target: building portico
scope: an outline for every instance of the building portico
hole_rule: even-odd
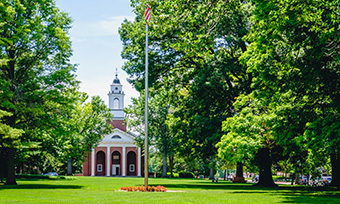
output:
[[[122,137],[118,139],[122,141],[108,141],[107,137],[116,137],[117,133],[125,133],[118,129],[112,134],[104,138],[102,142],[94,149],[92,149],[91,155],[85,162],[83,166],[83,175],[100,176],[141,176],[141,170],[142,166],[141,161],[141,148],[134,145],[133,141],[125,141],[130,138]],[[91,169],[89,173],[87,169]],[[111,140],[117,140],[116,138]]]

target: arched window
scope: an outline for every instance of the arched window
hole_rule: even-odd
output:
[[[113,139],[120,139],[122,138],[118,135],[114,135],[110,138]]]
[[[136,162],[136,153],[132,151],[130,151],[129,153],[128,151],[127,158],[127,164],[128,170],[127,175],[135,176],[137,175],[135,170]]]
[[[117,98],[115,98],[113,102],[113,109],[119,109],[119,99]]]
[[[97,170],[96,175],[101,175],[101,176],[105,175],[105,153],[103,151],[99,151],[96,156],[96,164]]]

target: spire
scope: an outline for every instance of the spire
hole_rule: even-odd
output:
[[[116,76],[115,74],[116,78],[113,80],[113,84],[120,84],[120,80],[118,78],[118,71],[116,67]]]

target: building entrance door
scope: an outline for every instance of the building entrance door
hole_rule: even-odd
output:
[[[115,176],[120,175],[120,165],[114,164],[112,166],[112,175]]]

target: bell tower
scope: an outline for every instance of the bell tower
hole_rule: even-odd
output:
[[[113,82],[110,86],[110,90],[108,94],[109,98],[109,107],[111,111],[111,112],[114,116],[113,115],[113,120],[124,120],[124,110],[123,112],[124,106],[124,97],[125,95],[123,91],[122,90],[122,86],[119,79],[118,80],[118,75],[116,72],[116,76]]]

